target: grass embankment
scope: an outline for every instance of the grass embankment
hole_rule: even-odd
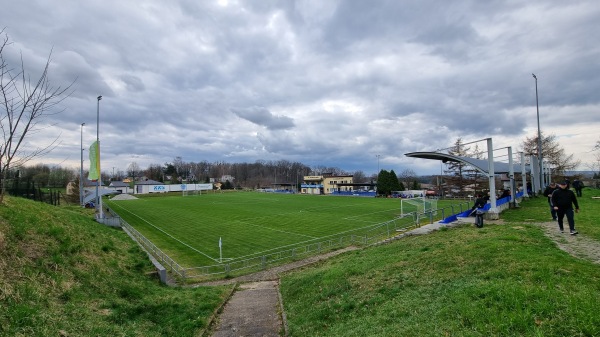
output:
[[[487,222],[483,229],[467,226],[438,231],[428,235],[407,237],[394,243],[345,254],[311,268],[285,275],[281,281],[281,289],[291,336],[600,336],[600,314],[597,307],[600,302],[600,266],[587,261],[575,258],[558,249],[556,244],[546,237],[537,223],[551,220],[545,198],[540,197],[523,202],[521,208],[501,213],[504,224]],[[576,226],[580,233],[600,240],[600,200],[590,198],[600,195],[600,191],[586,189],[580,201],[582,212],[576,215]]]
[[[5,205],[0,205],[0,336],[192,336],[206,326],[207,320],[215,308],[221,304],[229,289],[223,288],[198,288],[194,289],[172,288],[161,285],[146,254],[122,231],[105,227],[97,223],[80,208],[66,209],[18,198],[5,197]]]

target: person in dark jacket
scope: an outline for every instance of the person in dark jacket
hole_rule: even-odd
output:
[[[555,182],[551,182],[546,188],[544,191],[544,195],[547,196],[548,204],[550,208],[550,212],[553,220],[557,220],[557,215],[551,200],[552,194],[554,191],[558,189]]]
[[[575,235],[579,233],[575,230],[574,215],[575,212],[579,213],[579,207],[576,196],[573,191],[568,188],[568,181],[563,181],[559,183],[559,189],[555,190],[552,194],[551,201],[552,199],[552,204],[557,213],[558,223],[560,231],[564,233],[563,224],[563,219],[566,214],[567,219],[570,229],[570,234]],[[575,208],[574,210],[573,205]]]
[[[471,215],[474,215],[475,213],[474,211],[478,209],[479,208],[484,208],[488,201],[490,197],[489,198],[489,193],[485,196],[481,194],[478,195],[476,200],[472,208],[471,209]]]
[[[584,186],[583,182],[581,180],[577,179],[573,181],[573,188],[574,188],[576,192],[576,196],[578,197],[582,197],[582,190]]]

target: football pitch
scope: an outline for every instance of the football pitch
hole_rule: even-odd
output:
[[[107,200],[106,204],[122,218],[183,267],[195,267],[213,265],[228,261],[245,259],[288,249],[345,235],[363,235],[371,229],[400,216],[400,199],[395,199],[279,194],[252,192],[234,192],[230,193],[212,193],[192,196],[170,195],[137,195],[138,200]],[[413,224],[407,218],[406,227]]]

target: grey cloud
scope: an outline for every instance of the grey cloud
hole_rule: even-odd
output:
[[[236,115],[241,118],[249,121],[255,124],[266,127],[267,129],[274,130],[288,129],[294,127],[294,121],[292,118],[285,116],[278,116],[274,115],[267,109],[263,107],[251,107],[249,108],[231,108],[231,111]]]
[[[517,145],[535,125],[535,95],[532,71],[538,75],[540,106],[544,131],[561,135],[557,127],[577,122],[584,134],[596,134],[598,105],[600,45],[596,41],[600,8],[593,0],[570,2],[534,0],[517,4],[498,1],[385,0],[370,2],[357,0],[327,1],[196,2],[179,0],[146,6],[110,0],[101,3],[94,0],[56,8],[40,3],[7,2],[7,12],[18,14],[4,17],[8,32],[32,69],[40,68],[53,47],[52,80],[61,85],[77,77],[75,95],[64,102],[65,111],[53,117],[54,127],[66,139],[65,144],[79,144],[79,123],[87,122],[83,137],[91,135],[95,120],[96,96],[101,94],[101,135],[106,166],[126,167],[128,163],[118,162],[129,155],[138,157],[140,166],[168,161],[178,155],[187,160],[252,161],[267,158],[286,159],[347,169],[363,167],[368,174],[376,169],[375,153],[385,157],[381,164],[430,166],[439,171],[438,163],[417,162],[402,155],[407,152],[447,147],[460,135],[465,141],[492,136]],[[57,150],[56,158],[78,157],[77,145],[70,150],[66,145]],[[568,146],[577,137],[562,137]],[[588,137],[593,145],[598,136]],[[18,52],[10,59],[19,60]]]
[[[122,74],[121,79],[126,85],[128,90],[137,92],[142,91],[146,88],[145,87],[142,81],[139,77],[131,75],[123,75]]]
[[[74,92],[74,97],[83,98],[89,95],[95,98],[100,93],[105,96],[113,96],[114,94],[97,70],[92,67],[79,53],[72,51],[64,51],[53,56],[51,65],[52,69],[52,75],[58,76],[57,82],[67,84],[71,81],[75,81],[73,86]]]

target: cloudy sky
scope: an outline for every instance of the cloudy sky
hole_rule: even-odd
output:
[[[76,80],[73,93],[60,107],[65,110],[44,120],[46,127],[29,138],[26,146],[35,148],[58,136],[61,144],[37,162],[78,168],[80,159],[80,124],[84,122],[83,141],[86,149],[96,138],[97,99],[100,94],[100,134],[103,171],[125,170],[132,161],[144,168],[151,164],[162,164],[180,156],[185,161],[254,162],[258,160],[287,160],[373,174],[380,169],[413,170],[420,174],[439,173],[439,162],[404,157],[404,153],[450,147],[459,136],[466,142],[492,137],[495,147],[520,146],[525,137],[537,134],[535,83],[532,73],[538,78],[540,120],[542,132],[555,135],[563,149],[582,161],[581,170],[593,161],[592,148],[599,138],[600,120],[600,3],[596,0],[572,1],[380,0],[239,1],[233,0],[123,1],[117,0],[3,1],[0,22],[12,43],[4,53],[7,60],[16,66],[21,54],[27,71],[35,79],[52,49],[50,79],[57,86]]]

